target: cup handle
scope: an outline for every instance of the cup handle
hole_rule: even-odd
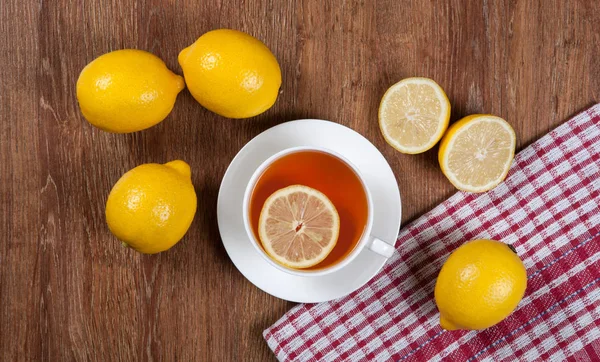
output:
[[[394,246],[391,245],[375,237],[371,236],[369,244],[367,246],[370,250],[386,258],[390,258],[393,254],[395,250]]]

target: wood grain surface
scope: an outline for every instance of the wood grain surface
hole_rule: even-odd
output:
[[[132,360],[180,361],[258,361],[274,359],[260,333],[294,305],[270,296],[253,286],[234,268],[221,243],[216,220],[217,192],[226,167],[241,147],[259,133],[282,122],[303,118],[321,118],[344,124],[363,134],[382,151],[394,170],[402,195],[404,224],[456,192],[437,168],[436,149],[417,156],[402,155],[386,145],[377,127],[378,102],[388,86],[407,76],[431,77],[444,87],[452,104],[452,121],[471,113],[492,113],[507,119],[516,130],[519,150],[579,111],[600,100],[600,1],[408,1],[390,0],[358,1],[291,1],[99,0],[89,1],[3,0],[0,5],[0,236],[0,361]],[[125,135],[110,134],[91,127],[82,117],[75,97],[75,83],[82,68],[97,56],[115,49],[136,48],[153,52],[181,75],[176,54],[208,30],[226,27],[245,31],[264,41],[280,62],[283,73],[282,93],[272,110],[249,120],[227,120],[202,108],[186,90],[180,94],[170,116],[152,129]],[[122,247],[109,232],[104,219],[105,202],[110,189],[124,172],[144,162],[165,162],[180,158],[190,163],[200,206],[187,236],[169,252],[147,257]]]

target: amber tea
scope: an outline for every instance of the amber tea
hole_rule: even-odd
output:
[[[315,150],[303,150],[284,155],[271,163],[258,178],[251,195],[249,206],[249,220],[255,237],[259,241],[258,226],[261,211],[265,202],[269,196],[278,190],[291,185],[305,185],[320,191],[328,197],[337,209],[340,219],[340,231],[338,240],[336,245],[329,255],[320,263],[305,270],[315,270],[327,268],[336,264],[341,261],[352,252],[359,242],[367,226],[369,208],[367,196],[362,183],[358,176],[350,166],[338,158],[330,154]]]

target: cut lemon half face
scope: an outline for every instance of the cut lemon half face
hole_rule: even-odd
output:
[[[336,245],[339,236],[340,222],[338,213],[332,202],[322,193],[310,187],[299,185],[294,185],[279,190],[272,194],[265,202],[259,218],[259,237],[264,249],[269,256],[278,263],[287,267],[299,269],[307,268],[316,265],[325,259]]]
[[[379,109],[379,123],[381,131],[387,143],[402,153],[415,154],[427,151],[437,143],[447,129],[450,117],[450,103],[442,88],[433,80],[426,78],[407,78],[391,86],[383,96]]]
[[[448,130],[441,142],[438,157],[442,172],[456,188],[469,192],[485,192],[495,187],[505,179],[514,157],[516,142],[516,137],[513,128],[502,118],[490,115],[470,115],[453,124]]]

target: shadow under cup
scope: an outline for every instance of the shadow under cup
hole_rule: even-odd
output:
[[[282,151],[276,154],[263,163],[254,174],[246,191],[244,206],[244,212],[251,239],[261,254],[269,261],[285,271],[303,275],[318,274],[336,269],[349,258],[353,258],[358,253],[353,253],[364,238],[365,233],[370,227],[370,197],[365,185],[355,169],[350,163],[331,151],[323,149],[300,147]],[[258,223],[261,211],[267,198],[278,190],[292,185],[304,185],[315,189],[325,194],[329,198],[336,208],[340,218],[340,232],[336,245],[328,256],[320,263],[312,267],[304,269],[293,269],[279,264],[268,256],[264,250],[258,234]]]

